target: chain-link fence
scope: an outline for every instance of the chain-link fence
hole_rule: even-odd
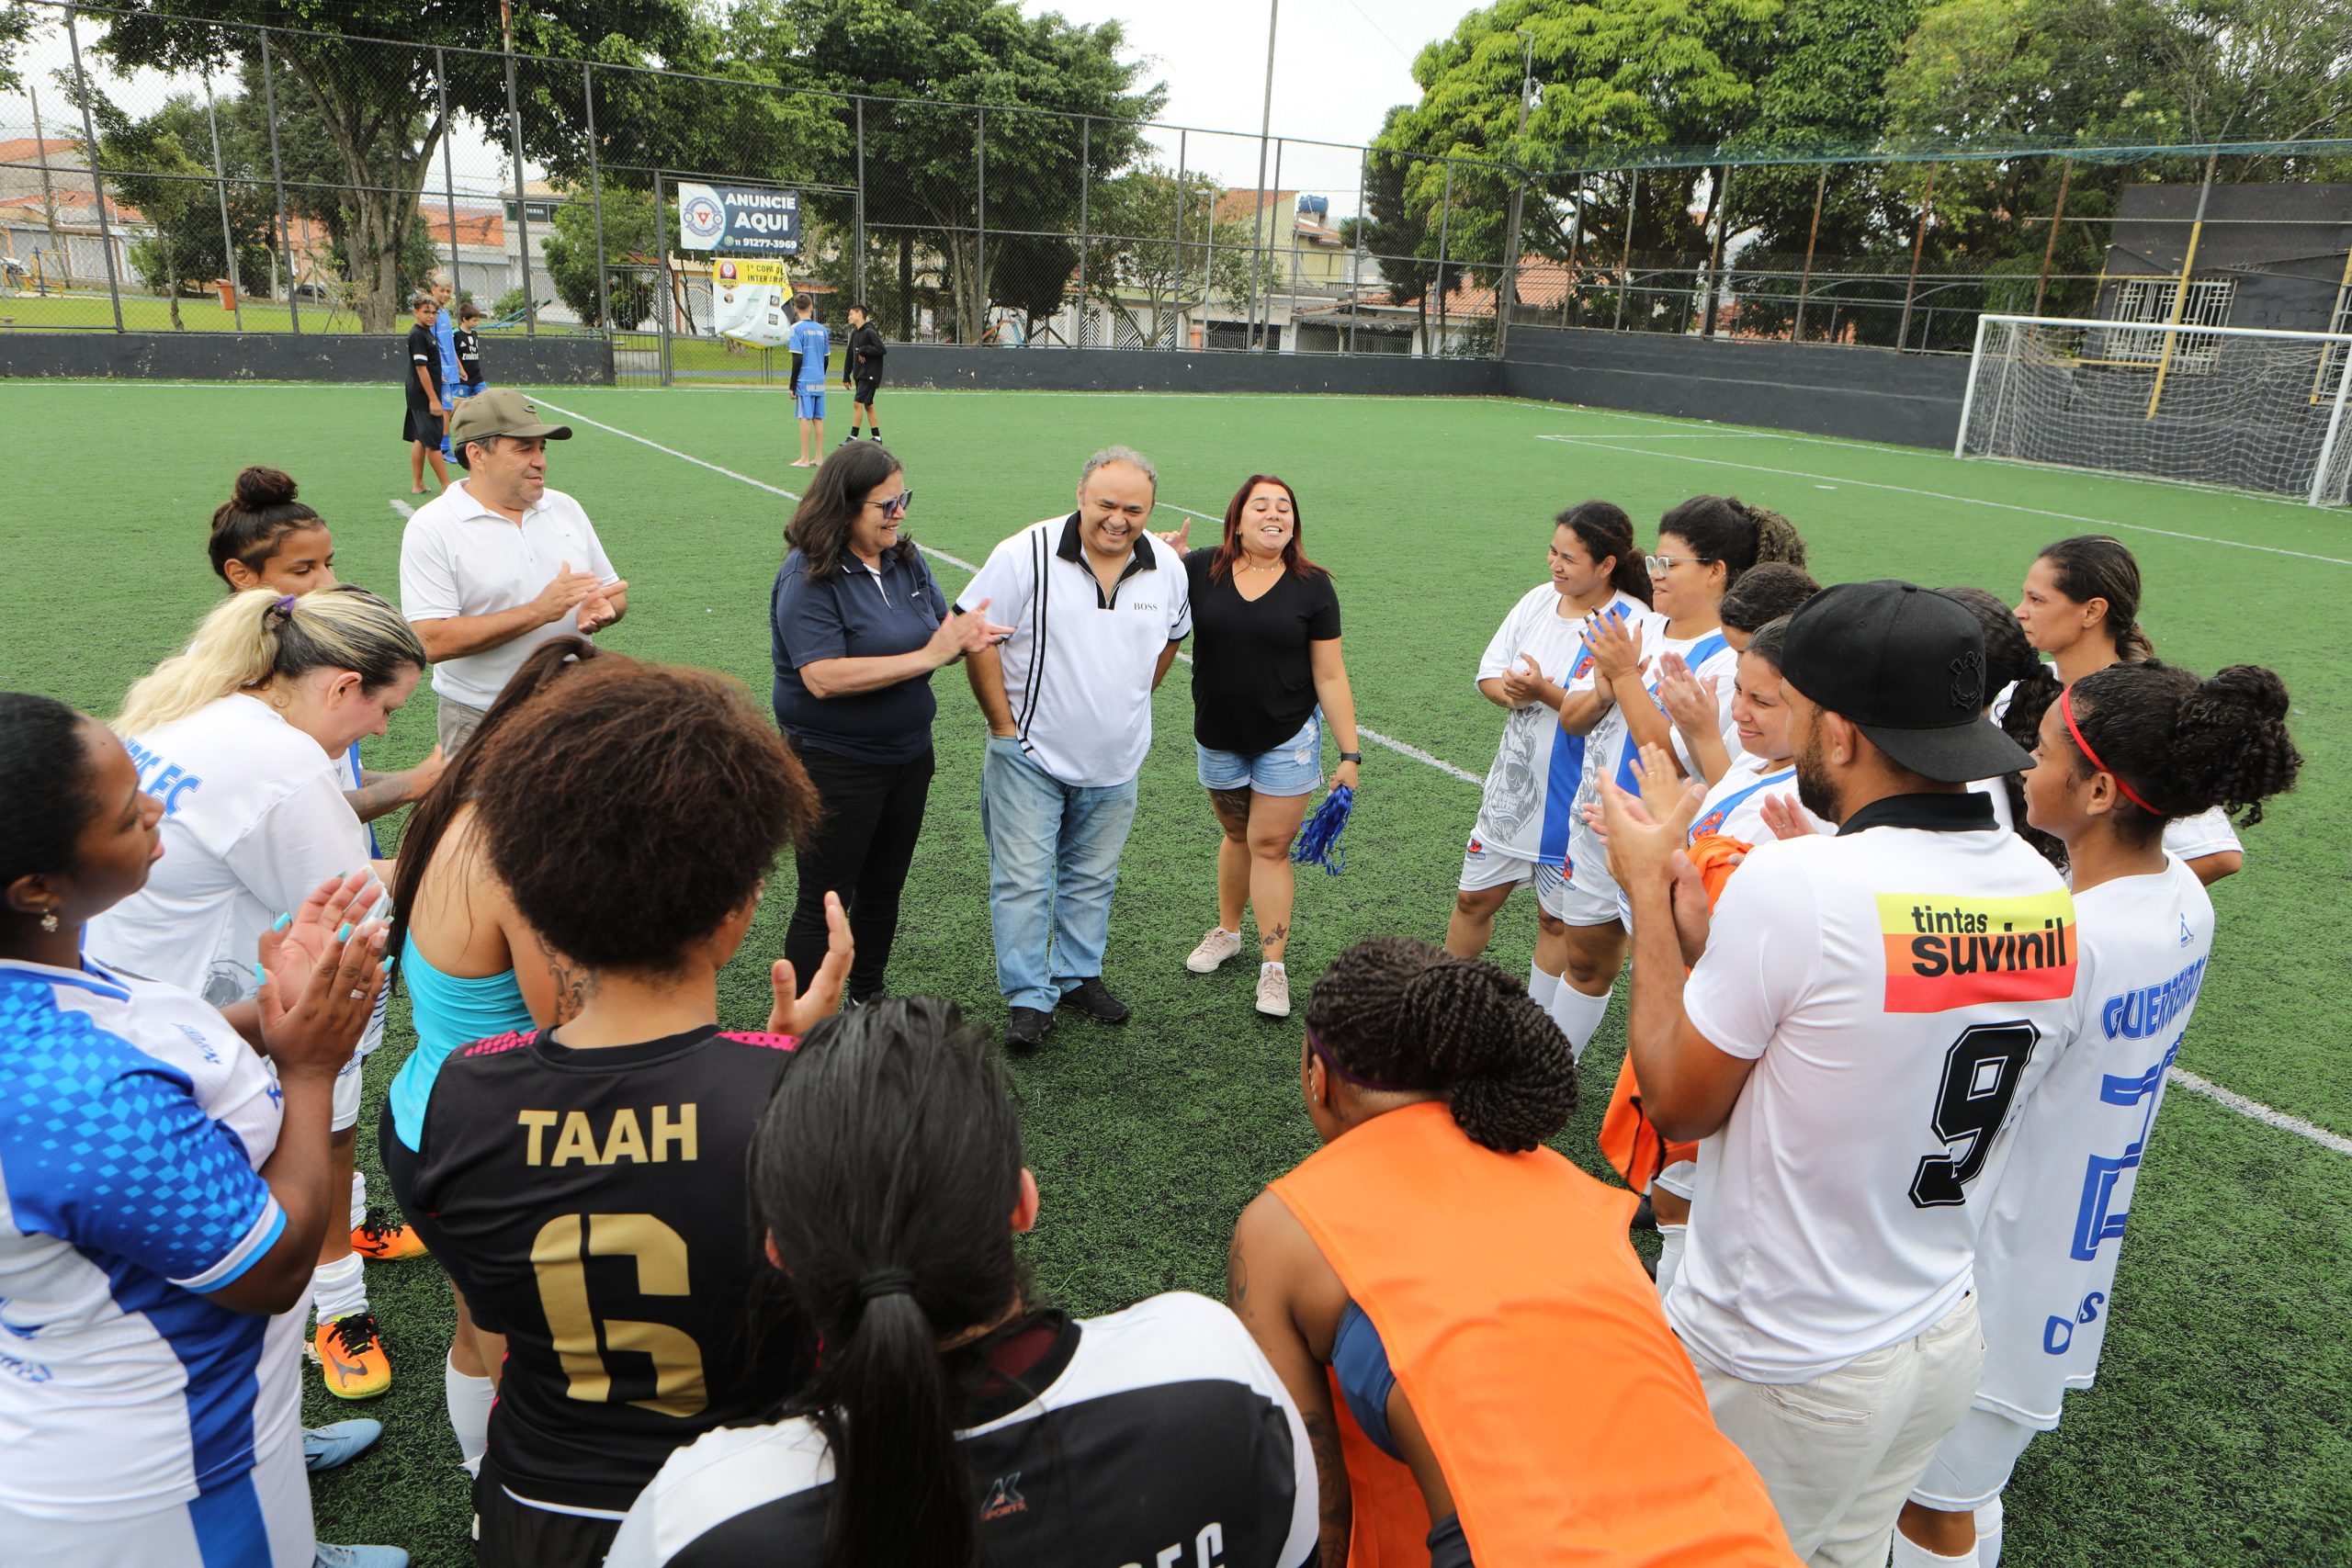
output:
[[[854,301],[896,343],[1481,356],[1505,352],[1513,327],[1577,327],[1966,353],[1984,312],[2344,330],[2352,321],[2352,186],[2324,182],[2352,168],[2352,142],[2300,143],[2203,155],[2169,148],[1751,154],[1559,152],[1559,170],[1007,107],[841,96],[752,80],[44,4],[18,90],[0,94],[0,330],[401,332],[411,292],[442,276],[486,313],[491,376],[501,333],[608,333],[625,380],[781,380],[789,356],[742,328],[727,249],[686,249],[682,227],[706,190],[791,194],[799,245],[783,258],[788,288],[808,293],[837,340]]]

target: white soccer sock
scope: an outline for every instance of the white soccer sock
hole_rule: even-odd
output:
[[[1611,992],[1596,997],[1587,996],[1563,976],[1546,1010],[1568,1039],[1575,1056],[1578,1058],[1605,1017],[1609,1005]]]
[[[1561,976],[1545,973],[1537,965],[1532,964],[1528,985],[1529,996],[1548,1012],[1551,1011],[1555,992],[1562,983]]]
[[[1662,1300],[1677,1276],[1686,1249],[1688,1224],[1661,1224],[1657,1227],[1662,1243],[1657,1269],[1656,1281]]]
[[[1908,1539],[1898,1527],[1893,1534],[1892,1559],[1893,1568],[1979,1568],[1980,1560],[1976,1547],[1959,1556],[1947,1556],[1931,1551]]]
[[[452,1361],[445,1360],[445,1398],[449,1422],[461,1451],[461,1464],[469,1475],[477,1477],[486,1448],[488,1426],[496,1389],[489,1376],[469,1376],[458,1371]]]
[[[2004,1524],[2002,1499],[1996,1495],[1990,1503],[1975,1511],[1977,1536],[1976,1551],[1979,1568],[1998,1568]]]
[[[314,1269],[312,1280],[312,1305],[317,1323],[324,1324],[353,1314],[368,1312],[368,1305],[361,1257],[355,1253]]]
[[[354,1168],[351,1184],[349,1228],[356,1229],[365,1224],[367,1216],[365,1171]]]

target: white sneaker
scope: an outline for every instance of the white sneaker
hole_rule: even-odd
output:
[[[1292,1012],[1291,998],[1285,966],[1280,962],[1262,963],[1257,987],[1256,1010],[1262,1015],[1276,1018],[1287,1018]]]
[[[1213,972],[1241,950],[1242,940],[1238,932],[1229,932],[1218,928],[1212,928],[1186,960],[1186,967],[1193,973],[1205,975]]]

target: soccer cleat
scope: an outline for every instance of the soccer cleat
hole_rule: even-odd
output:
[[[381,1424],[371,1419],[353,1418],[303,1430],[303,1446],[306,1472],[314,1474],[339,1467],[360,1455],[376,1442],[382,1433]]]
[[[338,1318],[315,1328],[310,1356],[321,1365],[327,1392],[340,1398],[354,1400],[376,1397],[388,1391],[392,1373],[379,1337],[379,1326],[373,1314],[361,1312]]]
[[[1211,974],[1240,951],[1242,944],[1240,935],[1214,927],[1204,936],[1185,961],[1186,968],[1194,974]]]
[[[1286,968],[1279,961],[1262,964],[1258,982],[1255,1007],[1260,1015],[1274,1018],[1287,1018],[1293,1010]]]
[[[1113,993],[1099,976],[1089,976],[1080,980],[1071,988],[1062,993],[1057,1006],[1077,1010],[1097,1021],[1108,1024],[1123,1023],[1131,1016],[1131,1009]]]
[[[429,1248],[414,1231],[401,1220],[382,1221],[372,1216],[350,1233],[351,1250],[368,1259],[377,1261],[402,1260],[429,1255]]]
[[[411,1561],[410,1554],[402,1549],[387,1546],[337,1545],[319,1541],[314,1548],[314,1568],[407,1568]]]

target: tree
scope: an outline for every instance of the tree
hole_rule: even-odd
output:
[[[15,93],[22,87],[22,75],[16,63],[17,52],[29,39],[36,26],[36,16],[29,4],[0,4],[0,93]]]
[[[602,194],[603,242],[606,270],[605,295],[611,307],[609,322],[600,311],[596,272],[598,250],[594,209],[570,201],[558,208],[544,254],[547,269],[560,299],[588,326],[634,330],[653,312],[659,256],[651,192],[608,186]],[[675,203],[664,200],[665,213],[675,215]]]
[[[1272,253],[1252,246],[1255,231],[1249,221],[1235,220],[1211,224],[1220,187],[1205,175],[1191,175],[1182,180],[1159,164],[1148,164],[1096,184],[1091,193],[1086,271],[1086,297],[1114,311],[1140,343],[1158,346],[1169,339],[1181,314],[1216,299],[1233,304],[1265,291],[1279,280]]]
[[[271,209],[266,189],[233,183],[226,189],[213,182],[212,128],[202,103],[186,94],[172,96],[155,114],[133,123],[112,104],[93,103],[94,118],[106,127],[100,137],[101,166],[140,172],[109,175],[113,195],[139,211],[155,233],[128,248],[130,263],[149,287],[166,296],[175,330],[184,328],[177,299],[189,281],[230,276],[250,291],[254,281],[266,276]],[[223,173],[232,183],[250,176],[236,162],[243,105],[234,97],[216,107],[221,132]],[[224,248],[222,204],[224,195],[233,260]]]
[[[450,110],[488,128],[506,124],[504,61],[481,50],[488,41],[480,9],[419,7],[403,0],[338,0],[331,15],[271,0],[134,0],[128,12],[108,13],[98,48],[123,68],[187,71],[230,62],[258,64],[259,34],[205,23],[304,24],[317,17],[327,31],[274,33],[270,39],[278,114],[304,107],[315,116],[335,166],[344,242],[365,331],[388,332],[401,311],[401,254],[442,138],[448,130],[439,109],[434,45],[444,45]],[[690,0],[543,0],[514,16],[515,50],[577,59],[595,50],[650,62],[689,40],[696,26]],[[533,92],[522,123],[526,146],[557,145],[579,120],[580,96]],[[394,37],[406,41],[396,46],[366,41]]]
[[[922,102],[865,105],[864,142],[869,243],[896,249],[900,334],[910,335],[919,249],[939,257],[958,337],[976,342],[989,314],[981,292],[980,230],[998,234],[1064,235],[1076,232],[1081,180],[1101,181],[1130,162],[1142,143],[1137,123],[1159,110],[1163,90],[1137,85],[1141,67],[1118,60],[1125,35],[1116,22],[1080,27],[1051,13],[1027,17],[1012,0],[751,0],[729,19],[729,35],[741,55],[789,84]],[[844,158],[831,166],[829,183],[849,185],[855,171]],[[991,268],[988,276],[1012,282],[1021,269]],[[1094,117],[1086,129],[1069,116]]]

